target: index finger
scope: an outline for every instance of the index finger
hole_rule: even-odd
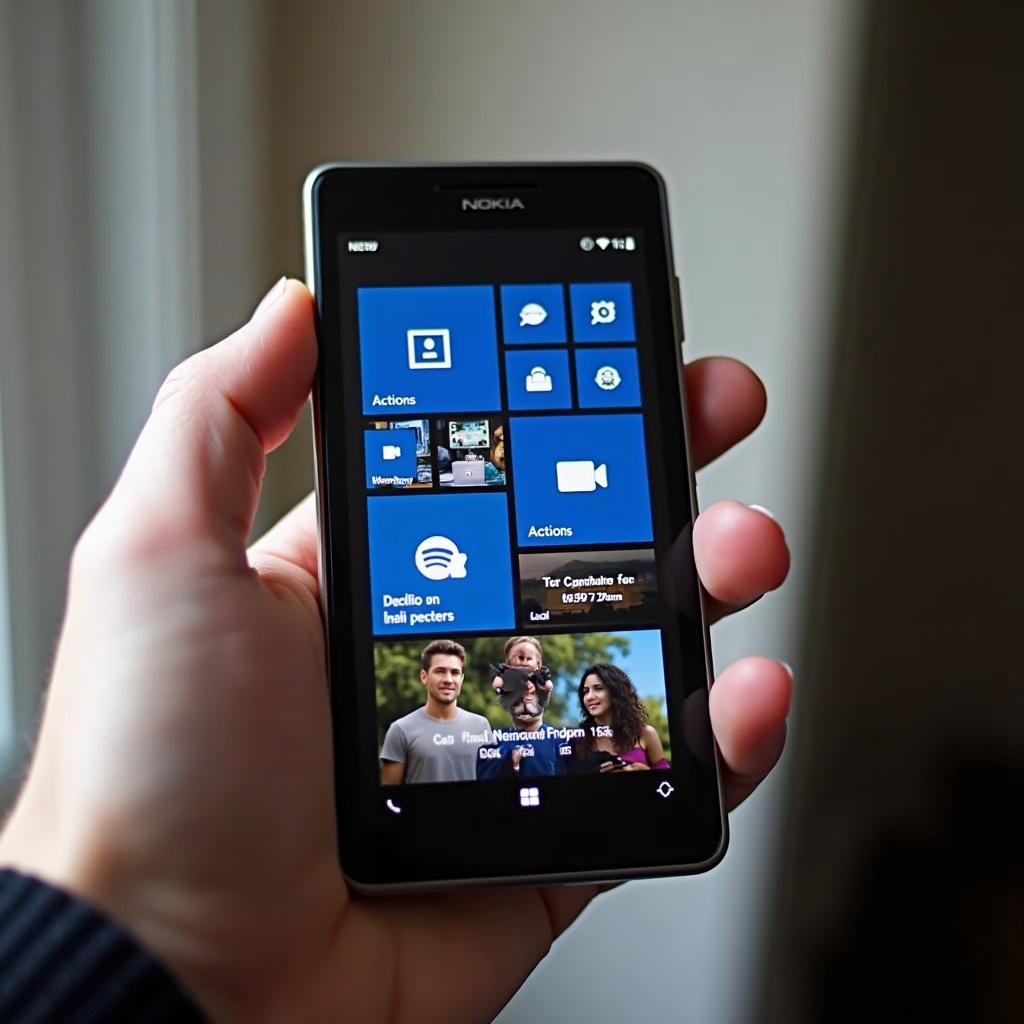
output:
[[[707,357],[687,364],[685,368],[685,383],[691,435],[690,443],[696,469],[705,466],[751,433],[763,418],[766,408],[766,394],[764,386],[755,373],[742,362],[728,357]]]

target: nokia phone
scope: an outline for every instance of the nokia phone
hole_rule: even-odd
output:
[[[625,163],[467,166],[329,165],[311,172],[304,190],[308,282],[316,302],[319,362],[313,402],[320,537],[320,581],[328,651],[340,860],[347,879],[367,892],[496,883],[554,883],[678,874],[707,869],[722,857],[728,838],[707,698],[712,669],[702,594],[694,567],[690,532],[696,511],[682,375],[683,322],[662,178],[648,166]]]

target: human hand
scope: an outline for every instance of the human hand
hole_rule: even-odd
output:
[[[367,899],[348,893],[337,862],[330,723],[321,622],[317,603],[315,514],[309,498],[246,552],[266,455],[293,430],[309,391],[316,359],[311,298],[293,281],[267,297],[249,324],[172,372],[112,494],[83,534],[72,559],[67,610],[43,722],[30,774],[0,841],[0,861],[81,895],[121,923],[169,965],[214,1021],[475,1021],[493,1016],[597,891],[597,887],[477,890],[390,900]],[[789,671],[771,659],[748,658],[725,669],[712,691],[709,708],[723,758],[727,800],[733,807],[763,778],[781,752],[790,688]],[[694,528],[696,561],[716,618],[781,584],[789,562],[782,531],[770,518],[736,503],[722,503],[702,513]],[[731,359],[697,361],[687,371],[695,459],[704,464],[750,432],[763,415],[764,393],[753,373]],[[457,986],[422,951],[437,948],[461,967]]]
[[[495,676],[492,680],[491,685],[496,695],[500,695],[503,691],[503,681],[501,676]],[[553,689],[553,681],[547,679],[543,684],[543,688],[550,693]],[[531,682],[527,684],[527,693],[536,693],[536,686]]]
[[[603,773],[618,772],[643,771],[650,770],[650,766],[646,763],[634,762],[627,763],[619,759],[614,761],[605,761],[599,767],[598,771]]]

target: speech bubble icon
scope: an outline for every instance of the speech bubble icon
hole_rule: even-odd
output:
[[[548,312],[543,306],[538,303],[531,302],[524,305],[519,312],[520,321],[519,326],[534,326],[542,324],[547,318]]]

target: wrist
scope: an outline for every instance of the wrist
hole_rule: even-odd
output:
[[[183,1023],[205,1021],[196,1004],[162,962],[141,948],[134,937],[107,916],[70,893],[23,872],[0,870],[0,901],[7,909],[0,930],[6,940],[17,933],[24,941],[0,943],[0,1019],[9,1020],[41,1017],[44,1003],[46,1020],[69,1019],[96,1021],[148,1019],[151,1014]],[[102,954],[102,971],[97,971],[97,954]]]
[[[38,810],[49,805],[34,786],[31,776],[0,836],[0,868],[8,869],[91,907],[96,914],[129,936],[180,984],[213,1020],[244,1019],[224,1014],[224,1000],[216,995],[215,986],[205,984],[201,973],[189,967],[198,960],[184,933],[174,931],[152,908],[161,905],[172,906],[170,894],[161,897],[152,885],[123,885],[127,872],[120,874],[98,846],[69,836],[67,827],[54,826],[52,820],[60,817],[56,811],[43,817]]]

